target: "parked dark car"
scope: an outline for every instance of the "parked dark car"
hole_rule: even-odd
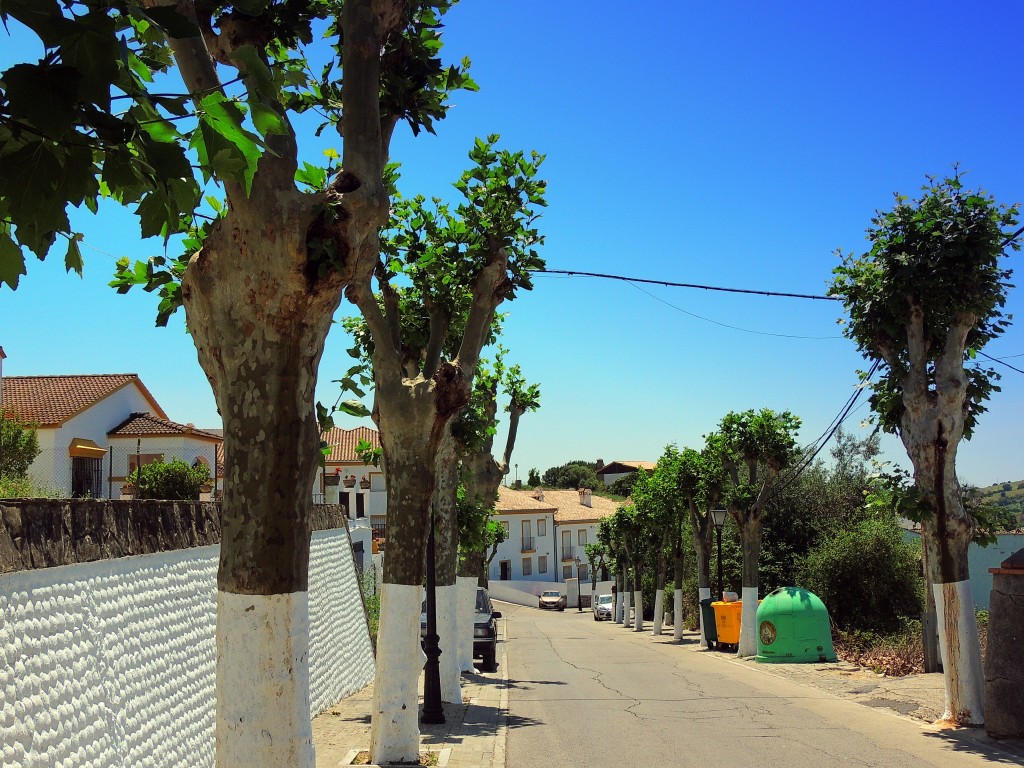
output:
[[[558,590],[544,590],[538,598],[538,607],[541,609],[551,609],[564,611],[566,604],[566,597]]]
[[[501,613],[493,610],[488,591],[484,588],[478,586],[476,594],[473,646],[473,657],[482,659],[481,669],[485,672],[493,672],[497,670],[496,653],[497,632],[496,627],[496,620],[502,617]],[[421,604],[421,636],[425,636],[427,627],[426,616],[426,600]]]

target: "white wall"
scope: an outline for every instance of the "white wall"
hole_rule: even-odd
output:
[[[508,522],[509,538],[498,546],[497,552],[491,564],[489,576],[491,581],[500,580],[500,561],[507,560],[511,563],[511,580],[531,580],[540,582],[557,581],[559,573],[557,555],[552,534],[554,527],[551,512],[534,511],[514,514],[504,513],[493,518],[503,523]],[[523,540],[522,523],[525,519],[530,521],[531,534],[534,540],[534,552],[522,552]],[[539,573],[539,556],[547,556],[547,573]],[[523,558],[529,558],[531,562],[531,574],[525,575],[523,571]],[[538,536],[538,521],[544,519],[545,536]]]
[[[561,582],[545,582],[529,580],[508,581],[497,581],[489,579],[488,590],[491,598],[503,601],[536,608],[538,604],[538,598],[542,591],[549,589],[558,589],[564,596],[567,592],[566,584]],[[598,582],[595,594],[610,594],[613,581]],[[582,593],[585,597],[590,595],[590,582],[586,581],[582,587]],[[575,600],[570,607],[575,607]]]
[[[200,548],[0,575],[0,767],[5,768],[97,768],[139,766],[182,768],[213,765],[215,701],[214,691],[217,547]],[[314,714],[373,680],[374,661],[346,532],[338,529],[313,533],[310,569],[310,694]]]

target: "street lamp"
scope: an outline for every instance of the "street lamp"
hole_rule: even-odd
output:
[[[581,560],[579,556],[575,556],[575,563],[577,571],[577,594],[578,612],[582,612],[581,587],[581,580],[580,576],[581,568]]]
[[[721,557],[721,540],[722,531],[726,518],[727,510],[724,508],[716,508],[711,510],[711,513],[717,534],[717,557],[718,583],[720,599],[724,601],[724,588],[723,571]]]
[[[436,623],[436,576],[434,522],[432,513],[430,521],[430,527],[427,548],[426,568],[427,584],[426,594],[427,630],[424,640],[423,651],[427,658],[424,670],[424,704],[420,720],[424,724],[442,724],[446,722],[441,699],[439,664],[440,649]]]

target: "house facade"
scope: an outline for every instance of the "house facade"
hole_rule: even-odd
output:
[[[494,518],[506,527],[507,537],[498,547],[489,569],[489,579],[497,581],[516,581],[563,582],[577,578],[583,583],[590,581],[591,576],[585,550],[587,543],[597,543],[597,529],[601,520],[613,514],[620,505],[616,502],[593,494],[589,489],[573,490],[516,490],[501,486]],[[605,578],[607,574],[599,574],[599,578]]]
[[[217,451],[222,439],[214,432],[171,421],[135,373],[119,374],[2,377],[0,410],[6,417],[13,416],[36,426],[40,452],[29,468],[29,476],[36,487],[70,497],[120,498],[124,480],[139,462],[145,464],[155,459],[169,460],[176,458],[193,465],[201,463],[209,467],[213,477]]]
[[[357,560],[360,554],[367,556],[380,550],[385,546],[387,537],[387,497],[383,471],[378,467],[366,464],[358,455],[357,447],[361,444],[369,445],[371,449],[378,449],[380,445],[379,431],[366,427],[347,429],[335,427],[325,432],[322,438],[330,450],[316,476],[312,492],[314,501],[331,504],[338,503],[345,508]]]
[[[606,487],[611,485],[617,480],[627,476],[642,469],[649,472],[653,471],[656,465],[655,462],[631,460],[616,460],[599,467],[596,471],[598,478],[603,482]]]

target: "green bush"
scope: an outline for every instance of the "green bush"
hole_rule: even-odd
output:
[[[799,585],[818,595],[826,605],[835,624],[847,631],[857,630],[881,633],[890,633],[899,629],[907,617],[916,617],[921,611],[923,582],[916,548],[904,541],[895,520],[867,519],[826,536],[799,561],[797,575]]]
[[[125,482],[135,487],[134,497],[141,499],[182,500],[199,500],[201,488],[209,482],[209,469],[202,463],[192,466],[179,459],[173,459],[169,462],[155,461],[142,467],[140,472],[134,469]]]

